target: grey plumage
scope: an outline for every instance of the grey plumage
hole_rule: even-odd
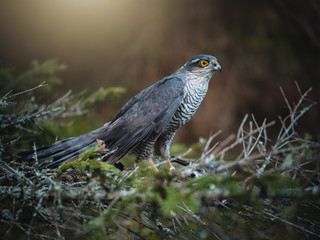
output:
[[[87,149],[95,145],[97,139],[102,140],[110,153],[105,155],[103,160],[114,164],[126,154],[130,152],[136,155],[138,161],[151,159],[154,157],[169,158],[169,150],[170,144],[177,130],[183,125],[190,120],[204,98],[208,89],[208,85],[214,71],[221,70],[221,68],[215,57],[208,55],[198,55],[193,58],[184,65],[173,74],[159,81],[153,85],[139,93],[125,104],[111,122],[98,129],[80,136],[66,139],[44,147],[38,148],[36,152],[39,163],[45,159],[52,159],[45,167],[55,167],[78,156]],[[21,153],[22,160],[27,161],[33,160],[33,151]]]

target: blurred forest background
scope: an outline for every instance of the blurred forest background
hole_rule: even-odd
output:
[[[52,91],[44,93],[38,97],[45,103],[62,96],[71,88],[74,94],[86,90],[91,94],[100,87],[121,86],[127,89],[127,93],[116,101],[104,102],[100,107],[89,112],[80,126],[74,134],[80,134],[93,129],[112,119],[113,116],[126,101],[143,89],[175,71],[196,54],[204,53],[216,56],[222,67],[222,72],[214,75],[206,99],[191,122],[178,132],[175,142],[194,143],[200,136],[207,137],[210,131],[224,130],[222,136],[235,132],[246,113],[254,113],[259,123],[266,117],[271,120],[288,114],[279,86],[282,86],[290,102],[300,98],[295,85],[295,80],[303,91],[312,86],[311,99],[320,102],[320,1],[284,0],[259,1],[247,0],[243,1],[231,0],[224,1],[210,0],[197,1],[185,0],[168,1],[128,0],[116,1],[86,0],[50,1],[1,1],[0,6],[0,67],[13,69],[16,75],[29,69],[31,60],[37,59],[41,62],[54,57],[67,66],[67,70],[57,74],[64,82],[53,87]],[[316,138],[320,131],[320,107],[316,105],[300,122],[299,128]],[[48,142],[54,141],[55,135]]]
[[[152,0],[87,0],[17,1],[0,1],[0,237],[4,239],[320,239],[320,175],[319,171],[320,119],[319,103],[320,97],[320,0],[223,1],[213,0]],[[161,171],[155,172],[145,160],[136,165],[132,158],[121,159],[125,166],[123,171],[99,160],[102,146],[94,147],[57,169],[42,168],[35,151],[32,162],[16,161],[15,154],[21,150],[52,143],[56,140],[79,135],[99,127],[110,120],[124,103],[143,89],[174,72],[193,56],[202,53],[215,55],[222,67],[222,72],[214,74],[207,96],[194,118],[178,132],[170,152],[186,161],[187,166],[176,165],[176,171],[166,171],[166,166],[156,163]],[[186,151],[190,145],[194,151]],[[223,134],[212,134],[220,130]],[[281,86],[286,97],[281,93]]]

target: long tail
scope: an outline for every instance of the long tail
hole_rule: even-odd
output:
[[[105,124],[104,126],[88,133],[81,135],[77,137],[72,137],[64,140],[58,141],[53,144],[38,148],[36,151],[28,151],[20,153],[19,154],[21,158],[18,160],[21,161],[34,162],[36,157],[41,167],[48,167],[53,168],[57,167],[61,164],[74,158],[78,156],[82,153],[89,148],[94,146],[98,143],[96,141],[99,135],[107,130],[109,124]],[[41,164],[45,161],[45,164]]]

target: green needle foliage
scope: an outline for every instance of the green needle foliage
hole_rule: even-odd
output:
[[[57,59],[50,59],[41,63],[37,60],[33,60],[31,63],[31,68],[25,72],[22,73],[17,76],[14,75],[14,69],[10,68],[0,68],[0,77],[1,81],[0,84],[0,88],[2,93],[10,92],[13,88],[16,91],[22,91],[26,89],[26,86],[29,86],[35,83],[40,83],[45,82],[49,83],[44,87],[47,89],[51,89],[52,86],[62,84],[62,80],[55,74],[67,69],[67,65],[59,63]]]
[[[300,137],[295,128],[298,121],[314,103],[306,102],[307,90],[294,105],[288,105],[289,113],[287,117],[279,120],[282,126],[275,140],[269,139],[267,132],[275,123],[264,121],[259,125],[253,116],[245,116],[237,132],[221,142],[215,143],[215,138],[219,132],[194,144],[195,151],[201,152],[200,157],[186,158],[195,155],[191,150],[177,157],[190,163],[186,166],[176,165],[176,170],[170,171],[162,161],[157,164],[159,171],[155,171],[145,162],[134,164],[130,162],[123,171],[100,160],[101,156],[101,145],[91,148],[77,158],[64,164],[58,169],[40,169],[36,163],[32,165],[15,161],[11,153],[14,145],[8,134],[1,135],[0,190],[0,231],[5,239],[146,239],[320,239],[319,160],[319,144],[311,140],[311,136]],[[26,128],[25,122],[18,119],[31,119],[33,123],[41,123],[45,117],[50,119],[61,115],[70,116],[74,114],[72,106],[78,105],[82,114],[84,106],[91,106],[95,100],[91,100],[78,102],[75,98],[66,98],[63,103],[47,105],[42,112],[24,110],[36,103],[27,98],[18,112],[7,111],[6,115]],[[1,98],[3,108],[9,105],[8,98],[14,99],[18,97],[11,94]],[[7,118],[1,115],[2,131],[11,128]],[[104,95],[106,91],[98,90],[96,101],[100,102],[108,95]],[[177,152],[181,152],[182,148],[180,144],[172,149]],[[34,90],[22,92],[29,94],[29,98],[33,97]],[[66,107],[56,111],[62,104]],[[22,141],[16,138],[15,142]]]

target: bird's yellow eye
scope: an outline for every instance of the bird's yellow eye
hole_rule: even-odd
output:
[[[206,60],[201,60],[200,63],[201,66],[204,67],[208,65],[208,61]]]

